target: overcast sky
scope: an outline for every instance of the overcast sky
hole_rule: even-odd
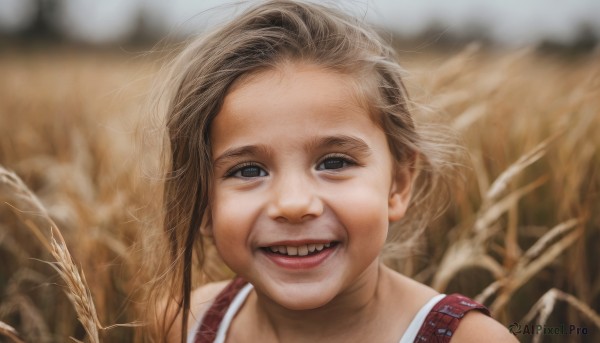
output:
[[[411,0],[347,0],[334,2],[357,15],[364,16],[369,21],[409,35],[418,33],[434,22],[451,32],[459,33],[474,27],[484,28],[496,41],[514,45],[521,45],[538,42],[543,39],[550,39],[561,42],[568,42],[575,37],[585,22],[600,37],[600,0]],[[231,16],[224,5],[233,1],[204,0],[63,0],[65,4],[62,26],[66,33],[77,39],[98,43],[116,41],[127,36],[134,27],[140,10],[144,10],[152,19],[152,25],[163,32],[183,34],[197,32],[207,25],[212,25]],[[0,31],[14,32],[26,26],[32,17],[35,0],[0,0]]]

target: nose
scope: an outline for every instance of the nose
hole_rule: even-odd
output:
[[[299,223],[318,217],[323,213],[324,207],[322,202],[316,191],[316,187],[305,176],[299,175],[290,175],[273,183],[272,195],[273,197],[267,209],[268,216],[272,219],[280,222]]]

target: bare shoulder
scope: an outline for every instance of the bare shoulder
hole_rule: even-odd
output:
[[[191,298],[190,325],[198,321],[211,306],[214,300],[219,294],[227,285],[230,281],[222,281],[207,284],[197,288],[191,294]]]
[[[210,307],[214,301],[214,300],[230,281],[222,281],[207,284],[197,288],[191,293],[190,304],[190,314],[188,318],[188,328],[192,328],[204,315],[204,314]]]
[[[452,337],[451,343],[478,343],[483,342],[496,343],[513,342],[518,343],[517,339],[511,334],[506,327],[490,317],[478,311],[470,311],[461,321],[456,331]],[[439,294],[438,292],[426,285],[422,284],[403,275],[394,272],[390,274],[395,282],[403,291],[406,296],[400,296],[399,298],[405,308],[412,309],[409,313],[415,313],[428,301],[433,297]]]
[[[484,342],[495,343],[518,342],[514,335],[510,334],[509,330],[501,324],[495,320],[478,311],[470,311],[461,321],[451,340],[451,343],[469,343]]]
[[[197,288],[190,294],[190,313],[188,317],[188,330],[195,326],[198,321],[202,318],[204,314],[211,306],[214,300],[228,283],[228,281],[223,281],[221,282],[210,283]],[[181,312],[179,314],[167,317],[174,318],[173,324],[168,331],[167,336],[167,343],[181,343]],[[170,310],[176,313],[176,304],[171,304],[174,306],[166,306],[168,312]]]

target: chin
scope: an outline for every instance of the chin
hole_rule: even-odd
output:
[[[289,310],[296,311],[302,311],[313,310],[324,306],[328,304],[331,300],[331,298],[325,297],[321,294],[313,296],[305,294],[298,296],[288,295],[283,298],[275,299],[271,299],[276,302],[281,306]]]
[[[334,298],[337,293],[331,290],[327,290],[322,284],[295,284],[293,285],[280,286],[275,289],[263,293],[270,299],[270,300],[289,310],[298,311],[313,310],[325,306]]]

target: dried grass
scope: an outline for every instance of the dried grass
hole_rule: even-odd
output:
[[[38,199],[16,174],[7,170],[0,164],[0,186],[9,189],[3,192],[12,192],[18,203],[25,206],[32,213],[44,219],[49,227],[50,235],[49,241],[40,228],[31,221],[24,219],[24,223],[30,228],[32,232],[51,253],[56,262],[51,262],[50,264],[66,284],[67,288],[66,294],[73,305],[80,321],[84,328],[90,341],[94,343],[100,342],[98,331],[102,326],[99,321],[95,306],[84,275],[75,265],[60,231],[48,214],[45,208]]]
[[[527,50],[507,55],[484,55],[469,48],[440,67],[442,71],[438,79],[435,67],[424,78],[430,92],[424,95],[449,116],[452,126],[463,134],[473,162],[467,194],[458,193],[450,216],[442,219],[432,230],[440,235],[429,236],[430,260],[438,261],[435,269],[421,261],[422,271],[416,268],[419,278],[440,291],[462,291],[488,305],[498,318],[506,323],[513,322],[532,307],[547,289],[559,287],[577,291],[570,299],[591,308],[600,307],[600,282],[597,272],[600,259],[593,242],[600,238],[597,201],[600,190],[600,137],[595,132],[600,129],[600,86],[600,65],[592,57],[579,59],[581,68],[576,68],[573,61],[547,58]],[[562,312],[551,314],[561,323],[574,320],[573,316]],[[590,321],[591,316],[584,316],[574,321]],[[420,266],[418,256],[409,263]],[[597,331],[589,339],[600,339]]]
[[[1,321],[0,322],[0,335],[3,335],[11,339],[12,342],[19,343],[24,343],[24,341],[20,339],[18,334],[16,330],[12,327],[5,323]]]
[[[574,321],[597,327],[600,302],[599,249],[600,142],[600,63],[596,55],[562,58],[542,56],[529,49],[508,53],[490,53],[473,44],[457,54],[418,53],[401,55],[412,74],[409,83],[415,102],[432,108],[461,134],[472,161],[471,170],[465,170],[466,187],[456,187],[452,208],[431,226],[422,253],[408,254],[389,263],[443,292],[464,292],[490,306],[496,317],[507,324],[521,318],[530,323],[538,315],[538,323]],[[44,55],[4,54],[0,58],[0,164],[16,171],[26,182],[7,170],[0,168],[0,204],[0,233],[0,279],[0,320],[15,327],[24,342],[62,342],[67,339],[111,342],[142,341],[142,335],[133,328],[142,320],[147,301],[138,290],[144,287],[151,263],[145,261],[140,236],[150,241],[158,237],[155,175],[138,171],[139,166],[157,167],[157,143],[136,150],[135,126],[149,119],[139,109],[148,86],[146,76],[155,70],[151,62],[106,52],[102,55],[54,51]],[[205,274],[197,278],[198,283],[231,276],[218,260],[210,256]],[[555,311],[555,301],[563,300],[577,310],[574,314]],[[101,323],[132,322],[126,327],[105,326]],[[52,260],[53,270],[35,260]],[[57,273],[64,287],[55,286]],[[589,340],[600,340],[600,334],[594,333]],[[1,336],[11,331],[2,327]]]
[[[592,309],[589,306],[573,296],[557,289],[553,288],[548,291],[535,303],[531,309],[525,316],[522,321],[526,323],[533,321],[536,315],[539,315],[536,325],[545,326],[549,317],[554,309],[557,300],[565,301],[576,309],[594,324],[600,330],[600,315]],[[543,335],[535,335],[533,341],[535,343],[539,343]]]

